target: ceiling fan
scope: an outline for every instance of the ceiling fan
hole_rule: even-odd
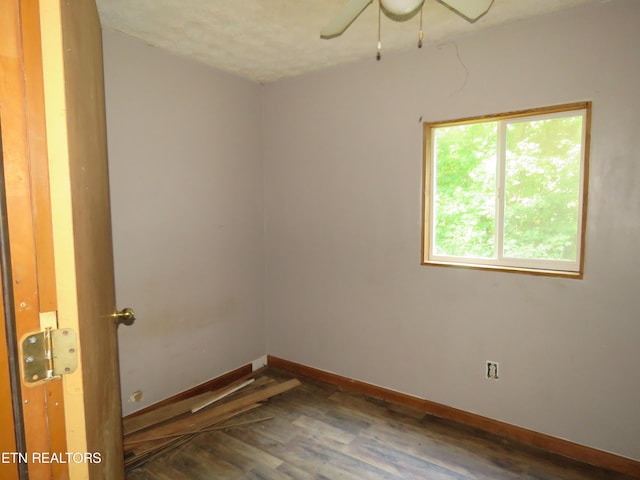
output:
[[[321,38],[330,39],[341,35],[374,0],[349,0],[340,13],[328,24],[321,31]],[[472,23],[484,15],[490,8],[494,0],[436,0],[466,20]],[[381,10],[389,18],[396,21],[404,21],[412,17],[421,10],[425,0],[379,0]]]

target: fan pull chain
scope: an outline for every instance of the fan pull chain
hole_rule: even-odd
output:
[[[377,50],[376,59],[378,62],[381,58],[381,50],[382,46],[381,41],[381,5],[379,1],[378,23],[378,37]]]
[[[424,2],[423,5],[420,11],[420,24],[419,33],[418,44],[418,48],[422,48],[423,42],[423,18]]]

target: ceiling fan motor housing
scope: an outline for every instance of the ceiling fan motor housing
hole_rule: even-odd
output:
[[[388,12],[396,16],[401,17],[408,15],[415,12],[424,2],[424,0],[380,0],[382,7]]]

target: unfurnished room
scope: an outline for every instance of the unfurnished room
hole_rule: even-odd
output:
[[[1,336],[1,479],[393,479],[640,479],[640,93],[640,1],[631,0],[0,0],[0,123],[2,138],[2,287],[5,327]]]

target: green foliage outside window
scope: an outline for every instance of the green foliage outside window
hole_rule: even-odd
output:
[[[566,115],[536,120],[531,118],[489,121],[433,128],[433,158],[432,173],[434,177],[432,201],[434,208],[431,219],[434,231],[432,251],[434,255],[452,257],[493,258],[497,257],[577,262],[578,256],[583,117],[572,112]],[[497,252],[499,241],[496,234],[502,230],[502,252]]]
[[[489,122],[439,128],[435,132],[436,151],[435,202],[435,236],[434,253],[438,255],[478,257],[490,258],[494,256],[496,180],[497,122]]]
[[[582,130],[582,116],[574,116],[537,121],[514,123],[507,125],[506,150],[504,256],[508,257],[577,261],[577,252]]]

